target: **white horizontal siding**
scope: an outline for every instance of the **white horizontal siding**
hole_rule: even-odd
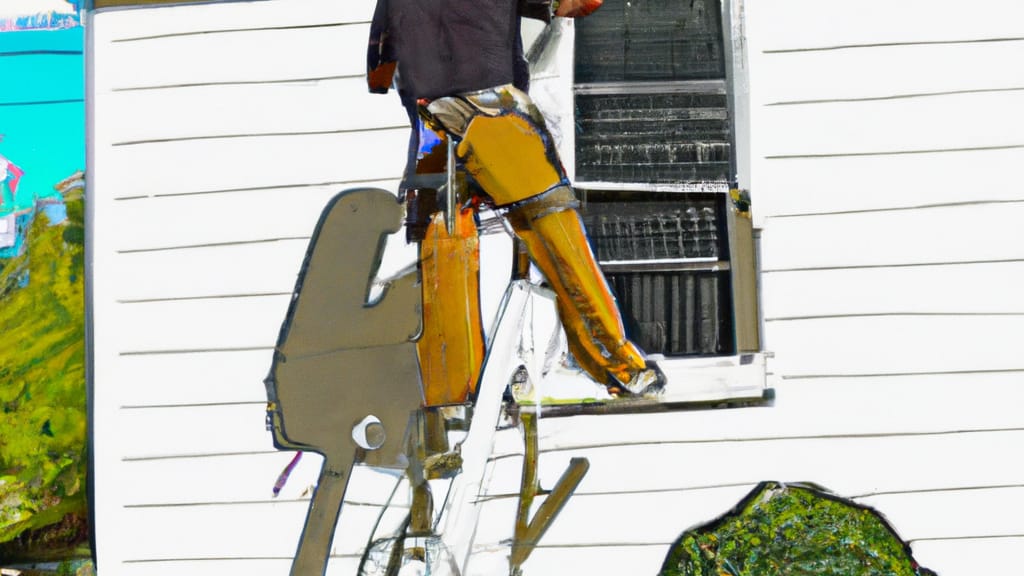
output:
[[[113,41],[105,57],[105,64],[115,67],[106,90],[132,90],[215,83],[286,81],[362,76],[365,72],[365,60],[346,55],[365,55],[369,22],[342,22],[320,27],[287,28],[283,27],[216,30],[199,28],[204,23],[196,21],[195,26],[204,33],[146,37],[138,40]],[[117,18],[118,14],[110,13],[97,18]]]
[[[1024,147],[996,150],[973,150],[912,154],[795,158],[760,159],[757,163],[758,185],[754,206],[759,216],[766,217],[909,208],[947,204],[1021,201],[1022,193],[1017,175],[1007,171],[1007,167],[1024,164]],[[880,149],[891,150],[882,143]],[[809,146],[804,152],[814,152]]]
[[[769,478],[820,482],[846,496],[876,496],[867,502],[877,506],[895,522],[903,515],[915,523],[920,508],[939,509],[946,496],[957,499],[956,511],[976,503],[992,514],[991,499],[1018,497],[1007,485],[1019,484],[1024,472],[1016,460],[1001,457],[1022,442],[1022,424],[1013,395],[1018,379],[999,375],[948,377],[945,382],[919,376],[887,380],[787,382],[780,386],[777,407],[687,413],[542,419],[541,484],[550,488],[570,455],[587,456],[593,467],[579,490],[581,509],[555,523],[591,525],[590,531],[568,530],[544,542],[562,552],[550,555],[538,554],[530,563],[543,573],[554,568],[541,559],[586,555],[597,542],[622,542],[621,533],[629,534],[630,550],[644,546],[642,566],[663,556],[669,542],[682,529],[724,511],[756,481]],[[273,453],[257,456],[267,462],[259,467],[207,463],[208,458],[132,460],[124,468],[147,467],[145,473],[126,477],[134,484],[156,479],[174,470],[189,472],[180,483],[182,496],[193,502],[244,501],[266,493],[286,455]],[[198,454],[222,448],[205,440],[219,429],[243,428],[234,421],[259,418],[263,410],[256,406],[241,412],[229,407],[144,411],[145,423],[124,424],[142,437],[152,437],[146,426],[166,427],[170,421],[186,420],[199,431],[188,449]],[[499,496],[516,491],[519,459],[502,456],[517,451],[520,441],[516,432],[508,432],[500,443],[490,491]],[[513,508],[508,504],[485,509],[480,549],[495,548],[512,525]],[[302,461],[287,489],[297,492],[315,478],[315,460]],[[971,385],[971,392],[959,406],[927,399],[955,394]],[[877,411],[877,405],[909,406],[913,398],[922,398],[915,412]],[[624,447],[600,446],[610,430],[629,438]],[[966,486],[987,492],[977,500],[956,495]],[[1012,519],[997,519],[1001,535],[1019,529]],[[944,531],[904,534],[916,538],[949,538]],[[934,499],[913,500],[916,490],[938,491]],[[243,480],[247,486],[231,497],[231,484]],[[202,554],[205,550],[190,544],[183,552]],[[216,479],[210,477],[229,468],[232,477]],[[990,430],[1017,425],[1014,433]],[[912,502],[901,504],[900,496],[909,492]],[[232,513],[222,522],[242,522]],[[487,530],[494,531],[494,540],[486,545]],[[609,518],[613,518],[617,529],[608,531]],[[650,518],[667,518],[664,527]],[[652,539],[661,542],[661,549],[651,546]],[[708,490],[721,496],[708,500]],[[910,512],[889,513],[906,506]],[[608,504],[593,500],[608,497]]]
[[[1018,225],[1024,214],[1024,201],[1008,203],[942,206],[911,210],[812,215],[802,217],[769,219],[762,234],[762,269],[767,272],[783,270],[864,266],[982,262],[1024,259],[1024,228]]]
[[[328,2],[320,0],[273,0],[246,2],[214,2],[190,6],[185,9],[179,6],[124,10],[103,11],[103,18],[117,24],[107,37],[111,42],[175,34],[201,34],[208,31],[241,30],[253,28],[261,29],[277,27],[318,26],[326,24],[369,22],[373,11],[373,3],[364,1],[342,2]]]
[[[221,576],[227,574],[244,574],[248,576],[279,576],[289,573],[294,553],[284,557],[262,557],[246,559],[219,558],[213,559],[167,559],[151,561],[133,561],[124,564],[119,573],[128,576],[174,576],[185,573],[195,576]],[[348,576],[357,572],[360,558],[356,556],[332,556],[324,576]]]
[[[115,299],[128,301],[248,294],[274,294],[291,293],[309,242],[307,238],[296,238],[184,249],[122,254],[116,256],[117,265],[136,271],[113,288]]]
[[[582,548],[538,545],[523,568],[531,575],[562,575],[566,573],[566,567],[572,567],[573,573],[588,574],[637,574],[654,575],[659,573],[668,546],[660,543],[628,546],[606,544]],[[505,547],[496,547],[474,555],[464,576],[484,576],[502,573],[507,570],[509,550]]]
[[[766,7],[746,4],[749,30],[753,176],[756,181],[754,204],[757,217],[895,208],[978,201],[1021,200],[1019,178],[1004,169],[1024,158],[1017,110],[1024,85],[1024,75],[1005,64],[1024,52],[1024,30],[1013,17],[1022,7],[1010,2],[993,2],[965,11],[949,2],[890,5],[816,4],[799,0]]]
[[[996,573],[1005,569],[1007,559],[1015,558],[1024,546],[1024,535],[1012,537],[922,540],[914,543],[913,547],[917,557],[922,560],[927,559],[928,565],[942,568],[942,574],[973,574]]]
[[[408,136],[404,114],[395,96],[370,97],[362,80],[367,26],[373,2],[275,1],[100,11],[92,17],[90,187],[93,210],[95,370],[97,554],[104,574],[221,573],[285,574],[293,556],[322,458],[307,453],[277,500],[271,497],[272,485],[293,454],[276,451],[264,425],[266,396],[262,381],[270,367],[271,353],[309,238],[325,203],[341,190],[362,185],[394,189],[403,165]],[[350,573],[395,479],[363,470],[354,476],[329,573]],[[401,492],[385,529],[402,516]],[[197,348],[199,353],[159,353]]]
[[[338,183],[370,182],[397,178],[401,175],[408,138],[408,128],[388,128],[377,131],[333,132],[318,134],[291,134],[275,136],[251,136],[205,140],[183,140],[131,146],[111,147],[105,154],[111,164],[121,167],[117,180],[110,183],[109,192],[113,198],[241,190],[245,189]],[[382,151],[398,151],[389,154]]]
[[[408,120],[395,95],[384,96],[368,93],[364,77],[352,77],[265,84],[251,83],[115,92],[108,97],[123,121],[111,135],[116,145],[128,145],[135,142],[166,139],[335,130],[354,130],[386,126],[405,127]],[[301,98],[303,106],[295,106],[297,95]],[[154,118],[154,111],[159,111],[159,116]]]
[[[759,480],[814,481],[878,507],[914,545],[919,561],[945,575],[977,574],[976,555],[1004,570],[1024,531],[1013,504],[1024,500],[1024,471],[1010,455],[1023,439],[1021,373],[1011,336],[1024,328],[1012,288],[1021,271],[1020,178],[1006,168],[1024,160],[1014,108],[1024,81],[1019,71],[999,68],[1021,50],[1020,3],[1000,0],[970,11],[946,1],[859,5],[789,0],[772,6],[747,2],[751,64],[754,206],[765,222],[762,249],[766,343],[774,353],[777,399],[773,407],[657,414],[593,416],[542,420],[541,482],[549,488],[573,454],[591,458],[592,470],[527,565],[530,574],[564,573],[567,564],[580,571],[656,573],[670,542],[684,529],[723,513]],[[91,186],[93,209],[98,545],[103,574],[284,574],[288,570],[321,458],[304,456],[278,500],[269,495],[274,481],[293,454],[275,451],[264,427],[265,395],[262,382],[306,244],[323,204],[339,190],[361,184],[393,189],[402,169],[407,135],[397,98],[366,95],[361,73],[371,1],[275,0],[100,12],[93,19]],[[470,574],[505,572],[521,463],[521,440],[513,430],[498,438]],[[361,468],[355,475],[346,508],[328,574],[349,574],[394,480]],[[505,262],[483,273],[505,281]],[[388,513],[393,525],[408,495],[400,489],[401,504]]]
[[[1019,112],[1024,76],[1005,65],[1024,53],[1021,3],[998,0],[966,9],[951,2],[835,3],[788,0],[776,3],[745,2],[750,48],[752,200],[762,230],[760,255],[764,346],[775,354],[769,365],[779,397],[772,409],[696,419],[713,432],[680,432],[689,439],[709,438],[709,444],[670,444],[680,455],[680,475],[695,487],[713,480],[742,482],[745,474],[781,480],[811,480],[880,510],[912,544],[917,560],[945,576],[979,574],[1011,563],[1024,528],[1016,512],[1024,500],[1022,470],[1004,456],[1019,441],[1024,420],[1001,405],[1019,406],[1024,372],[1012,336],[1024,328],[1016,287],[1022,281],[1021,177],[1008,168],[1024,160],[1024,130]],[[713,438],[722,435],[748,439],[724,443]]]
[[[1024,535],[1024,525],[1016,512],[1024,501],[1024,485],[1006,487],[869,496],[858,500],[882,511],[904,538],[912,541],[920,539],[951,539],[967,534],[990,537],[1007,537]],[[934,457],[939,458],[944,453],[938,448]],[[936,565],[936,570],[943,568]]]
[[[249,190],[231,193],[191,195],[132,199],[115,202],[113,216],[118,223],[121,240],[120,251],[129,252],[184,247],[288,239],[309,239],[326,203],[342,190],[359,187],[369,187],[397,190],[398,179],[354,184],[338,183],[305,187]]]
[[[887,315],[769,322],[766,328],[766,343],[777,354],[771,368],[783,377],[849,375],[881,375],[915,373],[972,372],[1024,369],[1024,360],[1019,353],[1018,342],[1011,335],[1024,331],[1024,316],[983,315],[979,316],[950,316]]]
[[[205,559],[178,559],[132,562],[126,563],[120,573],[130,576],[173,576],[184,572],[196,576],[221,576],[225,574],[245,574],[249,576],[278,576],[288,574],[291,566],[293,554],[285,558],[262,557],[251,559],[233,559],[227,558]],[[324,576],[346,576],[357,573],[361,557],[356,555],[332,555]]]
[[[294,453],[276,451],[265,427],[266,399],[263,381],[308,241],[325,204],[341,190],[356,187],[395,189],[405,160],[409,128],[395,93],[384,97],[367,95],[363,73],[367,25],[373,2],[280,1],[110,10],[94,15],[90,102],[95,125],[90,146],[93,218],[97,477],[97,552],[103,574],[236,573],[283,574],[290,567],[322,458],[310,453],[301,460],[278,498],[271,497],[271,487]],[[361,468],[352,477],[327,574],[350,574],[396,479]],[[512,252],[507,237],[498,233],[484,238],[483,284],[507,283]],[[389,275],[415,258],[415,249],[394,234],[380,272]],[[399,490],[380,530],[389,534],[406,511],[408,490]],[[486,319],[495,315],[498,296],[487,291],[482,302]]]
[[[776,407],[703,412],[540,419],[540,479],[542,487],[551,488],[571,457],[587,457],[591,469],[526,566],[530,574],[555,574],[567,564],[587,571],[594,552],[614,551],[643,567],[659,567],[672,541],[684,530],[713,519],[730,508],[759,481],[814,482],[883,512],[902,537],[911,541],[917,560],[943,574],[973,574],[971,570],[949,566],[937,543],[952,542],[963,553],[971,549],[963,538],[1006,554],[1010,549],[997,543],[1024,535],[1024,526],[1017,512],[1024,499],[1024,468],[1007,455],[1024,439],[1024,420],[1012,410],[985,422],[992,404],[1019,405],[1019,378],[1008,374],[971,377],[908,377],[780,382]],[[482,497],[485,517],[495,519],[478,533],[481,564],[470,564],[470,574],[486,574],[498,562],[512,533],[523,443],[516,430],[501,433],[492,465],[491,482]],[[948,399],[967,389],[972,390],[955,404]],[[970,433],[967,427],[991,425]]]
[[[131,549],[133,560],[147,561],[177,559],[262,558],[288,558],[293,556],[306,518],[309,501],[286,501],[270,503],[130,508],[123,513],[125,520],[136,526],[148,526],[148,530],[124,531],[122,544]],[[376,506],[347,506],[342,509],[331,553],[356,556],[360,554],[381,511]],[[397,527],[408,511],[398,507],[389,507],[384,514],[383,526],[391,530]]]
[[[895,4],[881,0],[862,2],[819,3],[813,0],[784,0],[770,5],[752,2],[745,3],[750,33],[765,50],[794,50],[887,43],[908,43],[1009,38],[1022,38],[1020,22],[1024,19],[1024,7],[1013,0],[993,0],[968,8],[951,0],[910,0]]]
[[[135,408],[150,406],[188,406],[198,404],[257,403],[266,401],[266,394],[261,382],[269,372],[272,356],[269,350],[244,350],[238,351],[121,356],[118,360],[118,378],[133,385],[124,387],[119,396],[120,407]]]
[[[204,455],[262,453],[274,450],[271,434],[264,427],[266,411],[264,403],[257,403],[136,409],[121,410],[118,417],[118,424],[121,430],[131,430],[119,442],[121,458],[127,460]],[[153,438],[159,438],[161,442],[155,442]]]
[[[254,454],[130,460],[123,468],[127,482],[123,497],[126,506],[133,508],[168,506],[248,504],[297,501],[308,497],[308,491],[316,484],[322,458],[314,453],[305,453],[293,470],[287,482],[276,499],[272,499],[272,488],[279,474],[292,459],[294,453],[274,451]],[[409,496],[406,484],[392,496],[398,478],[364,467],[357,467],[350,481],[350,502],[355,506],[381,506],[390,500],[397,507],[408,506]],[[150,488],[170,476],[176,477],[175,490],[154,495]]]
[[[1013,41],[936,44],[914,44],[829,51],[768,53],[758,60],[759,68],[751,71],[762,81],[757,87],[759,99],[768,106],[789,105],[805,102],[836,102],[895,98],[923,105],[932,97],[966,92],[1017,91],[1024,89],[1024,72],[1006,63],[1024,56],[1024,37]]]
[[[765,106],[761,113],[759,127],[773,136],[761,149],[767,158],[813,156],[894,153],[953,150],[964,148],[1024,147],[1024,114],[1006,114],[1024,101],[1024,81],[1016,91],[955,94],[921,99],[896,99],[866,102],[837,102],[797,106]],[[1020,58],[1024,58],[1024,40],[1021,40]]]
[[[112,341],[123,354],[160,351],[218,350],[245,348],[265,348],[269,351],[276,344],[279,330],[291,299],[290,294],[214,299],[163,301],[124,305],[120,319],[121,335]]]
[[[989,314],[1024,313],[1024,302],[1020,297],[1020,287],[1024,285],[1024,261],[950,265],[946,264],[892,267],[784,271],[764,273],[761,279],[761,291],[765,318],[769,321],[811,317],[892,314]]]

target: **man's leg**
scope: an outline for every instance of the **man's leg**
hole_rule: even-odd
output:
[[[423,331],[417,345],[426,406],[462,403],[475,391],[485,352],[479,304],[479,244],[472,211],[461,211],[456,234],[448,235],[442,213],[435,213],[420,244],[420,264],[423,300]]]
[[[409,220],[406,225],[410,239],[419,242],[419,261],[423,310],[423,328],[417,346],[425,406],[464,403],[475,391],[485,352],[479,300],[479,244],[473,210],[460,211],[454,231],[448,232],[443,213],[439,212],[436,191],[432,189],[407,190]],[[443,137],[439,140],[421,126],[417,142],[424,142],[423,149],[414,150],[416,174],[443,173],[445,167],[446,143]]]
[[[621,318],[610,291],[587,242],[585,230],[576,210],[578,204],[568,183],[541,115],[527,95],[510,86],[434,101],[428,110],[438,122],[461,139],[457,151],[467,170],[500,208],[504,208],[509,222],[526,246],[532,260],[544,274],[558,296],[559,308],[572,351],[583,368],[598,382],[609,383],[607,375],[611,374],[618,383],[628,384],[646,369],[645,359],[635,345],[626,339]]]

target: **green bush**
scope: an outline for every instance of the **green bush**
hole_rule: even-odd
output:
[[[57,523],[68,513],[85,515],[86,423],[83,272],[83,246],[77,233],[65,234],[82,226],[74,218],[52,227],[45,217],[37,215],[27,233],[25,254],[6,261],[0,273],[0,377],[0,543],[8,542],[26,531]],[[69,215],[80,217],[82,200],[68,202]],[[19,279],[28,273],[28,285],[20,286]]]
[[[662,568],[660,576],[935,576],[932,571],[918,567],[907,546],[877,511],[836,496],[818,487],[803,484],[787,485],[774,482],[762,482],[733,509],[711,523],[687,531],[673,544]]]

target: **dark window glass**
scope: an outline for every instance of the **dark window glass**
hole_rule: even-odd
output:
[[[728,272],[701,271],[697,272],[633,272],[611,273],[606,276],[616,296],[628,336],[648,354],[660,353],[669,356],[693,356],[733,354],[735,349],[732,333],[732,315],[730,301],[730,278]]]
[[[731,182],[731,129],[726,83],[720,0],[606,0],[600,10],[576,23],[576,177],[578,182],[622,183],[623,190],[585,191],[587,202],[582,212],[592,247],[616,296],[629,336],[648,353],[675,356],[735,354],[725,194],[643,192],[645,185],[680,185]]]
[[[576,81],[582,83],[632,81],[690,80],[725,78],[725,60],[722,39],[721,13],[719,0],[606,0],[596,13],[577,21],[576,66]]]
[[[658,183],[728,181],[730,172],[730,124],[727,99],[723,89],[720,93],[672,93],[576,94],[577,140],[577,180],[595,182],[653,182]]]
[[[648,353],[672,356],[733,354],[735,348],[732,327],[731,289],[726,228],[724,219],[725,199],[723,194],[691,194],[624,191],[583,191],[588,200],[581,212],[592,249],[605,270],[605,275],[616,297],[629,337]]]
[[[677,197],[676,201],[618,201],[589,203],[583,213],[589,240],[597,258],[602,262],[623,261],[670,260],[719,258],[722,251],[719,220],[713,199],[680,201],[683,197]]]

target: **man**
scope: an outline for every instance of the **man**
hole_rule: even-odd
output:
[[[368,58],[369,91],[385,94],[394,81],[414,127],[404,188],[407,197],[413,238],[419,240],[424,306],[424,332],[418,343],[426,406],[463,402],[473,392],[483,357],[476,279],[478,251],[472,210],[459,210],[454,231],[447,230],[435,196],[416,188],[416,175],[444,170],[445,139],[454,138],[457,159],[476,191],[464,205],[486,202],[502,212],[555,292],[570,350],[582,368],[601,384],[638,393],[661,386],[664,379],[654,367],[648,368],[642,353],[625,335],[618,309],[587,242],[585,230],[576,210],[578,205],[541,114],[526,93],[529,78],[519,30],[519,16],[551,16],[545,0],[378,0],[371,30]],[[563,0],[553,11],[557,17],[581,17],[597,9],[601,0]]]

